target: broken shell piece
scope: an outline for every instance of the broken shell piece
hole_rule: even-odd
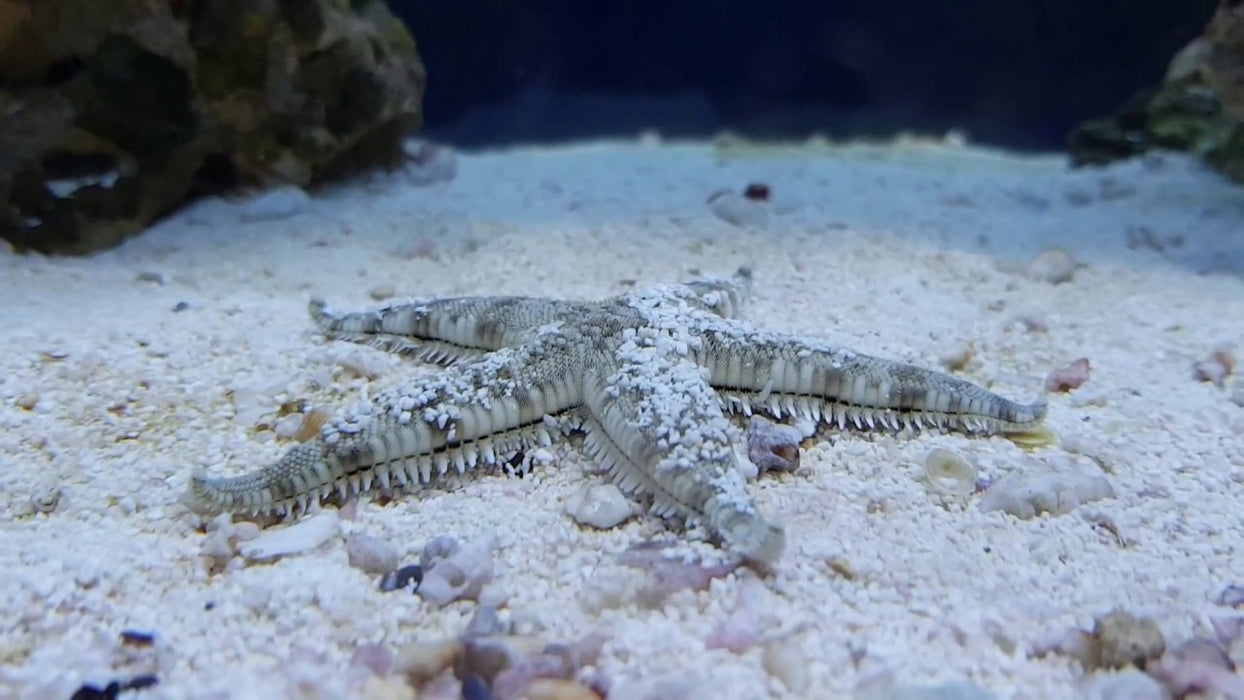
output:
[[[925,459],[925,479],[927,487],[933,492],[946,495],[965,496],[971,494],[976,490],[977,468],[967,460],[950,449],[936,448],[929,452]]]
[[[588,484],[577,490],[567,501],[565,510],[577,523],[600,529],[610,529],[620,524],[635,514],[635,508],[618,487],[613,484]]]
[[[238,552],[247,559],[253,561],[264,561],[287,555],[313,550],[336,536],[339,530],[339,519],[335,511],[324,511],[286,528],[266,531],[252,540],[238,545]]]
[[[1075,360],[1066,366],[1052,371],[1047,376],[1045,380],[1045,389],[1049,392],[1065,393],[1078,388],[1089,380],[1091,368],[1089,359],[1081,357]]]
[[[773,422],[759,415],[752,415],[747,426],[748,457],[761,473],[768,471],[794,472],[799,466],[800,453],[799,448],[803,433],[793,426]]]

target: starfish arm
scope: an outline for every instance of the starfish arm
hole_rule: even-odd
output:
[[[479,360],[454,366],[427,380],[388,391],[327,423],[313,441],[292,447],[276,462],[251,473],[232,477],[209,477],[199,472],[191,476],[190,503],[201,512],[249,511],[256,512],[284,512],[297,506],[303,509],[335,490],[342,494],[365,492],[376,482],[385,487],[430,481],[454,468],[460,474],[482,462],[486,466],[497,465],[518,452],[551,443],[552,416],[580,404],[580,384],[573,378],[583,376],[564,335],[548,332],[521,348],[501,350]]]
[[[331,310],[323,299],[316,297],[309,302],[308,311],[320,330],[328,337],[371,345],[382,349],[416,355],[422,361],[445,365],[480,356],[487,352],[514,345],[528,338],[537,327],[572,317],[579,304],[535,297],[462,297],[427,300],[416,299],[390,303],[363,311],[339,312]]]
[[[844,428],[851,424],[858,428],[944,427],[970,433],[1016,435],[1041,433],[1047,405],[1042,400],[1028,405],[1014,402],[972,383],[942,373],[774,333],[757,332],[716,320],[700,333],[701,343],[695,352],[697,360],[710,371],[710,383],[718,389],[729,408],[743,411],[764,410],[780,417],[784,414],[817,419]]]
[[[662,516],[679,515],[701,521],[735,554],[752,563],[767,566],[776,562],[784,547],[784,530],[764,520],[748,491],[729,438],[728,423],[711,388],[704,381],[701,370],[686,358],[666,356],[653,347],[640,347],[629,341],[621,346],[612,362],[605,358],[586,377],[583,400],[590,414],[586,447],[601,462],[614,482],[627,493],[652,496],[654,512]]]

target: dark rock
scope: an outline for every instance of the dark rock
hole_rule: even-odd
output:
[[[236,189],[286,184],[303,187],[376,167],[394,167],[403,163],[402,139],[420,125],[425,74],[409,32],[381,0],[184,0],[141,4],[126,0],[0,0],[0,235],[18,249],[54,253],[85,253],[115,245],[194,197]]]
[[[1069,134],[1068,145],[1073,166],[1100,165],[1140,155],[1155,149],[1167,149],[1191,153],[1236,181],[1244,183],[1244,6],[1229,0],[1222,0],[1204,35],[1194,41],[1173,57],[1163,83],[1141,91],[1120,108],[1116,114],[1082,123]]]

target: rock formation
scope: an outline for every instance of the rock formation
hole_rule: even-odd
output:
[[[1134,156],[1153,149],[1171,149],[1193,153],[1235,181],[1244,182],[1244,3],[1239,0],[1220,0],[1219,6],[1204,33],[1175,55],[1162,83],[1142,91],[1131,99],[1115,115],[1082,123],[1069,136],[1069,148],[1074,165],[1102,164]]]
[[[381,0],[0,0],[0,234],[17,249],[54,253],[85,253],[115,245],[195,196],[242,187],[288,184],[306,185],[363,169],[393,165],[402,158],[401,138],[420,125],[425,74],[410,33]]]

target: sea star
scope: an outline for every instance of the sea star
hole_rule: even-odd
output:
[[[751,328],[734,317],[749,290],[752,274],[744,267],[731,278],[705,278],[590,302],[521,297],[469,297],[406,301],[356,313],[334,314],[320,298],[310,301],[309,312],[328,337],[375,344],[445,366],[443,373],[383,393],[326,423],[316,439],[290,448],[276,463],[240,477],[209,477],[196,471],[190,485],[191,502],[205,512],[302,510],[333,491],[362,493],[374,485],[427,483],[454,468],[459,474],[478,465],[499,466],[521,451],[548,444],[553,434],[583,429],[586,450],[624,492],[652,498],[652,512],[662,516],[678,515],[703,524],[732,554],[761,567],[775,563],[784,548],[784,530],[760,515],[736,461],[726,411],[750,414],[753,410],[820,421],[839,427],[905,429],[941,427],[970,433],[1020,435],[1040,432],[1045,402],[1022,405],[955,377],[830,346],[813,340]]]

